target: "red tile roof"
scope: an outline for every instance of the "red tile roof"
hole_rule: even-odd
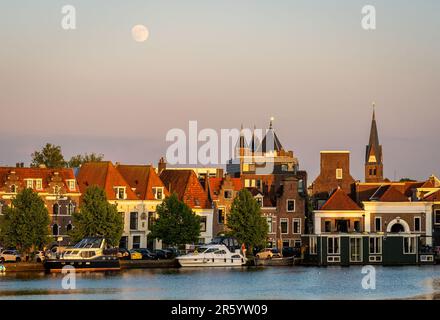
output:
[[[138,200],[138,198],[132,190],[130,186],[113,164],[109,161],[105,161],[103,162],[92,162],[83,164],[80,168],[77,177],[78,182],[81,192],[84,194],[86,190],[89,186],[97,186],[102,188],[105,190],[108,200],[118,200],[113,187],[125,187],[126,193],[126,200]]]
[[[327,210],[350,211],[355,211],[362,210],[362,208],[357,205],[346,193],[346,192],[339,188],[333,192],[333,193],[327,201],[321,208],[320,210]]]
[[[178,170],[166,169],[161,172],[160,178],[170,193],[176,193],[179,199],[187,204],[190,208],[210,208],[212,207],[208,198],[207,191],[203,188],[198,179],[196,173],[192,170]]]
[[[153,187],[163,187],[165,196],[169,195],[168,191],[154,169],[151,165],[117,165],[116,168],[134,191],[138,198],[144,200],[155,200],[155,197],[153,193]]]
[[[406,196],[395,187],[394,186],[390,186],[383,194],[380,198],[379,201],[384,202],[408,202],[409,200],[410,199]]]
[[[218,177],[214,177],[212,178],[208,178],[208,187],[211,199],[213,200],[217,200],[221,189],[227,179],[232,182],[233,190],[235,191],[239,191],[243,188],[241,178],[228,178]]]
[[[429,194],[424,198],[423,197],[423,201],[431,201],[435,202],[440,201],[440,190],[438,190],[434,192]]]
[[[26,186],[24,180],[27,179],[42,179],[42,188],[45,189],[49,188],[49,184],[54,177],[58,174],[62,181],[64,186],[68,192],[80,192],[77,183],[75,189],[76,190],[70,190],[67,185],[66,180],[75,180],[75,176],[74,172],[72,168],[42,168],[4,167],[0,167],[0,192],[4,187],[4,185],[7,180],[8,176],[15,172],[16,177],[18,178],[18,182],[22,183],[22,187],[25,188]]]

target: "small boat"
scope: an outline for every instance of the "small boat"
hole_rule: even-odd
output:
[[[235,252],[231,252],[228,247],[222,244],[212,244],[200,247],[192,253],[185,255],[177,257],[179,264],[183,267],[222,267],[241,266],[246,263],[246,259],[238,250]]]
[[[291,257],[279,257],[269,258],[263,259],[255,258],[255,265],[258,266],[290,266],[294,265],[294,258],[293,256]]]
[[[99,271],[120,270],[120,265],[118,257],[115,255],[105,254],[106,242],[104,238],[98,237],[86,237],[72,247],[66,249],[59,258],[51,259],[45,259],[44,264],[46,271],[55,272],[61,272],[64,267],[69,266],[74,267],[76,271]]]

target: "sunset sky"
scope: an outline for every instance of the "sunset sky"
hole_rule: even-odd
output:
[[[440,175],[439,123],[440,119],[440,0],[363,1],[211,0],[167,0],[145,1],[96,0],[92,1],[21,0],[1,2],[0,9],[0,165],[12,165],[22,161],[29,164],[31,153],[48,142],[61,145],[66,158],[78,153],[91,152],[105,153],[105,159],[127,163],[155,163],[166,151],[165,135],[170,128],[188,129],[188,120],[197,120],[200,128],[239,128],[242,123],[247,127],[267,128],[270,116],[275,116],[274,127],[285,148],[293,151],[299,159],[301,169],[309,171],[309,184],[319,171],[319,150],[351,150],[351,166],[353,178],[363,180],[364,148],[368,141],[372,109],[371,104],[375,100],[380,141],[383,146],[385,176],[391,179],[405,177],[424,179],[433,173]],[[361,28],[361,7],[367,4],[375,5],[377,10],[377,31],[366,31]],[[67,3],[76,7],[77,29],[68,31],[61,29],[61,9]],[[146,25],[151,35],[146,42],[134,42],[130,29],[137,24]]]

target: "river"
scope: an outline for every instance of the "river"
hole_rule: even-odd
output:
[[[365,275],[360,267],[284,267],[258,268],[254,267],[232,268],[158,269],[142,269],[103,273],[77,273],[75,282],[76,288],[67,290],[62,288],[63,274],[26,273],[7,273],[0,276],[0,299],[111,299],[230,299],[234,300],[251,299],[384,299],[407,298],[418,296],[430,297],[440,289],[440,266],[375,267],[376,285],[375,289],[362,289],[362,280]]]

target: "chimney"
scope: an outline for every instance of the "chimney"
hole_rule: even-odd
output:
[[[158,163],[158,171],[159,175],[163,170],[165,170],[167,166],[167,164],[165,160],[164,157],[161,157]]]
[[[20,167],[20,163],[17,162],[16,164],[16,168],[19,168]]]
[[[216,177],[218,178],[222,178],[224,175],[224,169],[222,168],[217,168],[216,171]]]
[[[24,168],[24,163],[22,161],[20,164],[21,169],[22,168]]]

